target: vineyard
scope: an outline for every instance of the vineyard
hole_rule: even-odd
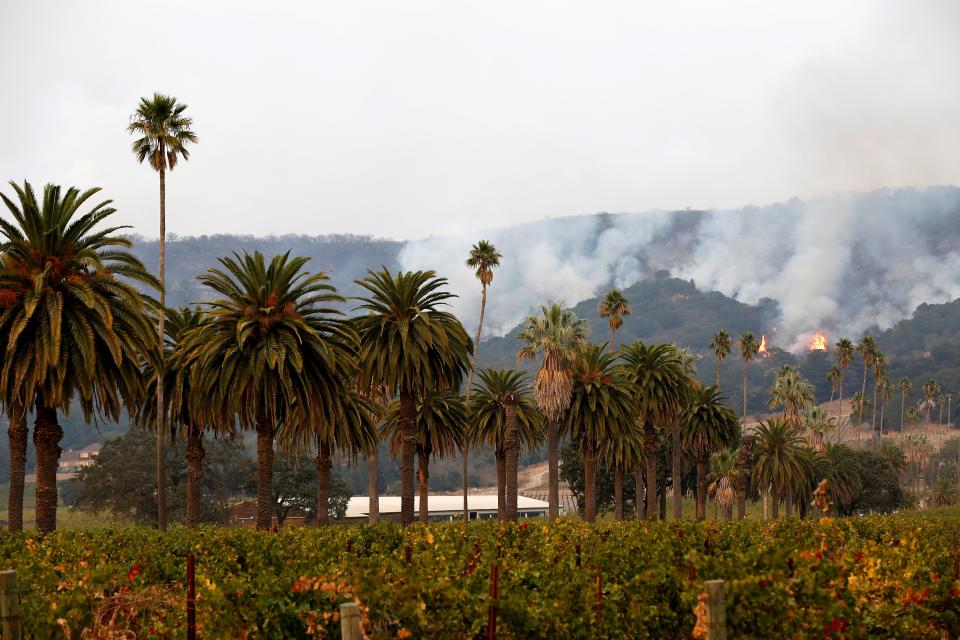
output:
[[[501,525],[494,522],[401,528],[387,524],[370,527],[295,528],[274,533],[214,528],[178,529],[163,535],[145,528],[57,532],[46,537],[1,534],[2,567],[18,570],[25,635],[32,638],[178,638],[186,635],[185,558],[189,552],[196,555],[197,622],[199,638],[240,638],[339,637],[339,604],[355,600],[361,604],[364,631],[372,638],[484,638],[490,605],[496,604],[497,638],[688,638],[696,635],[698,601],[705,579],[727,580],[727,627],[731,638],[947,638],[960,636],[960,511],[934,516],[915,515],[815,521],[615,523],[590,524],[572,520]],[[500,595],[494,604],[488,596],[492,565],[497,564]]]

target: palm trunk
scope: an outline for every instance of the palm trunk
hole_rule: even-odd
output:
[[[653,422],[649,418],[645,420],[644,431],[644,451],[646,463],[646,519],[652,520],[656,519],[658,511],[657,498],[657,475],[656,444],[656,431]]]
[[[624,517],[623,508],[623,472],[621,464],[615,465],[614,484],[615,517],[617,521],[623,521]]]
[[[751,462],[753,441],[752,437],[746,437],[742,440],[738,454],[738,463],[739,471],[736,488],[737,498],[737,515],[738,519],[743,519],[746,514],[746,496],[749,484]]]
[[[706,515],[707,482],[706,479],[706,461],[699,458],[696,462],[697,485],[696,490],[696,519],[701,520],[706,520]]]
[[[506,472],[505,451],[501,446],[494,449],[495,461],[495,466],[497,489],[497,517],[498,521],[504,521],[506,517]]]
[[[505,462],[505,493],[506,521],[513,521],[517,520],[518,474],[519,442],[516,406],[513,402],[505,402],[506,428],[504,436]]]
[[[905,417],[905,392],[902,392],[901,407],[901,412],[900,431],[902,434],[903,430]]]
[[[317,501],[316,522],[317,526],[327,526],[329,523],[329,502],[330,484],[332,464],[332,453],[330,443],[318,438],[316,464],[318,482],[317,489]]]
[[[748,379],[748,372],[749,360],[744,359],[744,374],[743,397],[743,412],[742,416],[744,427],[746,423],[747,411],[747,401]]]
[[[857,439],[859,442],[861,433],[861,429],[863,418],[863,411],[866,394],[866,389],[868,374],[868,369],[865,361],[864,368],[864,376],[862,384],[861,397],[858,409]]]
[[[485,309],[487,297],[487,285],[483,282],[480,316],[475,339],[470,369],[468,373],[468,377],[466,391],[466,402],[469,407],[472,390],[472,382],[478,354],[478,350],[485,313]],[[468,462],[469,454],[469,442],[464,441],[463,450],[463,468],[462,472],[463,480],[463,518],[465,522],[469,520],[468,495],[469,489],[469,466]]]
[[[667,509],[666,490],[666,485],[664,481],[664,485],[660,489],[658,494],[658,498],[659,516],[660,520],[666,520]]]
[[[401,524],[405,526],[414,523],[414,460],[416,449],[415,398],[409,390],[401,390],[400,397],[399,425],[401,438],[400,455],[401,499]]]
[[[194,528],[199,524],[203,474],[203,460],[205,453],[203,443],[203,430],[192,424],[188,429],[188,437],[186,454],[187,466],[187,501],[185,521],[185,525],[190,528]]]
[[[273,448],[274,432],[274,423],[262,416],[257,428],[257,508],[256,529],[261,530],[270,530],[273,518],[273,470],[274,452]]]
[[[57,413],[55,408],[43,406],[38,398],[36,405],[36,420],[33,437],[36,453],[36,525],[42,536],[56,530],[57,510],[57,495],[56,473],[61,452],[59,444],[63,436],[63,431],[57,421]]]
[[[716,386],[719,390],[720,383],[721,371],[721,367],[722,359],[717,357],[716,374]]]
[[[8,509],[9,531],[14,532],[20,532],[23,528],[23,505],[26,458],[28,442],[28,431],[26,409],[24,402],[19,399],[12,404],[8,432],[10,456],[10,469],[8,503]]]
[[[597,499],[596,490],[596,450],[594,444],[590,438],[586,438],[584,444],[583,456],[584,460],[584,520],[588,522],[594,522],[596,518],[596,503]]]
[[[422,445],[418,451],[417,475],[419,488],[419,518],[420,522],[425,524],[429,522],[429,462],[432,451],[431,435],[429,429],[424,432],[424,440]]]
[[[672,461],[671,470],[673,489],[673,518],[678,520],[682,518],[682,477],[683,471],[682,467],[680,423],[678,419],[674,419],[671,428],[671,435],[672,439],[671,454]]]
[[[639,521],[644,518],[644,488],[642,471],[639,465],[635,472],[635,520]]]
[[[368,458],[368,480],[369,486],[368,491],[369,495],[368,516],[368,520],[369,524],[375,524],[379,519],[379,500],[378,477],[378,448],[375,444]]]
[[[616,330],[611,324],[610,329],[609,350],[611,353],[615,347],[615,336]]]
[[[779,519],[779,512],[780,496],[777,491],[772,490],[770,491],[771,505],[771,514],[773,519]]]
[[[839,380],[839,401],[837,417],[837,424],[839,429],[840,424],[840,420],[842,415],[843,399],[844,372],[845,370],[841,369],[841,374]]]
[[[156,468],[158,529],[162,532],[167,530],[166,484],[164,445],[166,430],[166,423],[164,407],[164,395],[163,372],[162,367],[157,373],[157,396]],[[160,285],[159,295],[160,311],[158,315],[158,324],[159,344],[162,352],[165,334],[165,222],[165,170],[162,166],[159,171],[160,187],[160,213],[158,278]],[[162,158],[164,153],[162,145],[159,152]]]
[[[722,507],[722,511],[724,520],[729,521],[733,521],[733,502],[726,502]]]
[[[784,501],[786,510],[786,517],[789,518],[793,516],[793,496],[791,491],[787,491],[784,497]]]
[[[876,422],[877,416],[878,382],[879,384],[878,377],[875,372],[874,376],[873,395],[873,404],[872,411],[871,428],[873,432],[877,432],[877,426]]]
[[[552,522],[556,520],[559,515],[559,479],[558,456],[558,440],[559,420],[548,420],[548,427],[548,496],[549,508],[548,506],[549,520]]]
[[[879,434],[882,439],[884,429],[885,407],[886,402],[881,398],[882,403],[880,408],[879,427]]]

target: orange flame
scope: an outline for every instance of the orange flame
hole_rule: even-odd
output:
[[[810,351],[828,351],[828,344],[826,336],[821,331],[817,330],[811,340],[809,348]]]
[[[758,349],[758,354],[762,354],[765,357],[771,355],[768,350],[766,344],[766,336],[762,335],[760,343]]]

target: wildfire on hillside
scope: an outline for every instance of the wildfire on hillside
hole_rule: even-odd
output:
[[[764,357],[768,357],[771,355],[767,348],[766,343],[766,336],[762,335],[760,343],[757,352]]]
[[[811,339],[809,347],[809,351],[828,351],[828,344],[826,336],[818,329]]]

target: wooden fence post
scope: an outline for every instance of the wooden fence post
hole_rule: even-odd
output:
[[[195,581],[195,556],[191,552],[187,557],[187,636],[188,640],[196,640],[196,604]]]
[[[0,571],[0,631],[4,640],[21,640],[22,634],[19,607],[19,596],[16,572],[15,570]]]
[[[497,599],[498,597],[498,566],[495,562],[491,567],[490,582],[489,590],[490,602],[488,609],[488,620],[486,640],[496,640]]]
[[[726,629],[725,600],[725,582],[722,580],[710,580],[705,582],[705,589],[707,596],[707,640],[726,640],[727,636]]]
[[[341,634],[342,640],[362,640],[363,637],[360,626],[360,616],[359,605],[353,602],[341,603],[340,610]]]

